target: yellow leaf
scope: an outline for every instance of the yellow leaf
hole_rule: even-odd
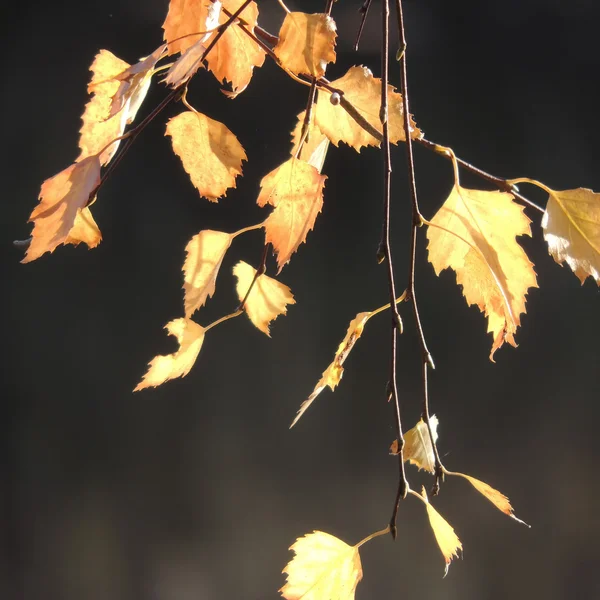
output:
[[[116,77],[130,68],[129,64],[123,61],[107,50],[101,50],[96,56],[90,68],[93,74],[92,79],[88,87],[88,93],[94,93],[86,105],[82,118],[83,124],[80,130],[79,148],[81,152],[77,160],[79,161],[101,152],[100,162],[103,166],[108,163],[117,151],[120,142],[116,142],[105,148],[109,143],[122,135],[127,124],[133,120],[137,107],[111,115],[113,98],[119,90],[121,83]]]
[[[356,342],[362,334],[365,324],[372,315],[372,312],[363,312],[358,314],[350,323],[344,339],[339,345],[332,362],[323,373],[321,378],[310,395],[307,400],[303,402],[290,428],[294,426],[323,389],[327,386],[333,391],[340,381],[344,371],[342,366]]]
[[[424,486],[421,495],[425,503],[430,524],[439,547],[444,557],[446,565],[445,574],[447,574],[449,566],[453,558],[458,556],[458,550],[462,551],[462,545],[458,537],[451,526],[428,501],[427,495]]]
[[[301,12],[289,12],[286,16],[280,30],[278,43],[273,50],[285,68],[296,74],[310,75],[319,78],[324,75],[327,63],[335,61],[336,57],[335,49],[336,31],[335,23],[331,17],[325,14],[309,14]]]
[[[137,112],[147,93],[150,85],[154,67],[166,52],[166,45],[163,45],[158,48],[150,55],[142,59],[134,65],[126,69],[114,78],[121,83],[112,99],[109,117],[112,117],[121,111],[127,112],[127,123],[130,123]]]
[[[252,323],[260,330],[270,337],[269,323],[281,314],[286,314],[288,304],[295,304],[295,300],[289,287],[270,277],[262,274],[257,277],[245,304],[245,310]],[[242,260],[234,267],[233,272],[237,279],[236,290],[241,303],[243,301],[255,277],[256,269]]]
[[[321,211],[323,202],[323,188],[327,176],[320,175],[316,168],[299,159],[291,158],[263,178],[261,182],[261,191],[257,201],[260,207],[268,203],[276,207],[264,223],[267,243],[271,243],[277,255],[277,260],[280,271],[300,245],[304,242],[309,231],[313,228],[317,215]]]
[[[566,262],[583,284],[587,277],[591,276],[600,287],[600,194],[584,188],[577,189],[560,191],[549,190],[549,198],[542,221],[542,226],[544,230],[544,237],[548,243],[549,251],[557,263]]]
[[[520,323],[520,315],[525,312],[525,298],[528,288],[537,286],[533,265],[515,238],[520,235],[531,235],[530,221],[508,193],[467,189],[455,185],[450,195],[432,220],[427,232],[429,259],[437,275],[446,267],[456,270],[458,284],[463,286],[463,293],[468,304],[476,304],[488,319],[487,331],[493,334],[493,342],[490,358],[493,362],[493,354],[505,341],[516,347],[514,336]]]
[[[166,84],[176,88],[180,86],[190,79],[195,74],[199,68],[203,66],[202,62],[206,47],[202,38],[185,50],[178,59],[170,67],[164,80]]]
[[[214,294],[217,275],[226,252],[230,246],[234,235],[212,230],[204,230],[192,237],[186,248],[186,259],[183,266],[184,280],[184,297],[185,313],[188,318],[198,309]]]
[[[29,221],[34,223],[32,238],[25,257],[21,262],[26,263],[38,258],[46,252],[51,252],[60,244],[92,241],[90,248],[100,242],[100,234],[89,212],[86,208],[91,196],[100,182],[100,164],[98,155],[94,155],[72,165],[42,183],[39,197],[40,201],[31,213]],[[94,226],[97,233],[94,235]],[[82,215],[83,210],[87,211]]]
[[[213,3],[208,0],[170,0],[168,13],[163,25],[164,39],[168,44],[168,54],[182,53],[199,41],[199,36],[190,34],[197,34],[208,30],[214,28],[215,24],[211,22],[213,17],[220,12],[222,4],[218,2]],[[202,33],[201,38],[205,40],[210,36]]]
[[[156,356],[149,364],[149,368],[142,380],[133,391],[139,391],[151,386],[157,386],[171,379],[187,375],[194,364],[204,341],[205,328],[188,319],[179,318],[168,323],[165,327],[169,333],[177,338],[180,348],[173,354]]]
[[[420,469],[423,469],[431,473],[435,473],[435,456],[433,448],[426,423],[421,418],[417,425],[404,434],[405,444],[403,450],[403,455],[404,461],[409,461]],[[433,414],[430,418],[430,423],[435,443],[437,440],[437,434],[438,418]],[[398,441],[395,440],[390,449],[391,454],[398,454]]]
[[[360,126],[340,104],[334,106],[330,100],[332,94],[319,90],[315,116],[316,124],[336,147],[341,141],[351,146],[358,151],[364,146],[380,146],[380,141]],[[349,101],[366,121],[377,130],[381,131],[379,113],[381,101],[381,80],[373,77],[372,71],[362,66],[354,66],[341,78],[332,82],[331,86],[343,91],[345,99]],[[392,143],[405,140],[402,96],[391,86],[388,86],[389,110],[389,136]],[[410,136],[415,139],[422,137],[422,133],[410,117]]]
[[[235,186],[235,178],[242,173],[242,161],[247,159],[245,151],[233,133],[223,124],[200,113],[186,111],[171,119],[167,124],[166,134],[171,136],[174,153],[179,156],[193,184],[204,198],[215,202],[226,193],[227,189]]]
[[[350,546],[332,535],[320,531],[316,531],[297,539],[290,549],[294,551],[295,555],[282,572],[287,573],[287,582],[280,590],[281,595],[287,600],[354,600],[356,587],[362,576],[362,569],[359,552],[357,546]]]
[[[319,173],[321,172],[329,145],[329,140],[314,123],[314,114],[308,128],[308,134],[300,150],[300,153],[296,156],[301,137],[306,110],[298,115],[296,126],[292,133],[292,145],[291,156],[295,157],[304,161],[316,168]]]
[[[529,525],[514,515],[514,510],[506,496],[486,483],[468,475],[461,473],[447,472],[448,475],[454,475],[459,476],[469,481],[473,487],[490,501],[497,508],[502,512],[516,521],[529,527]]]

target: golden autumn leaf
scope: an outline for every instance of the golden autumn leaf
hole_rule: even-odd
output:
[[[204,41],[210,36],[205,32],[215,27],[215,23],[221,10],[222,3],[218,1],[213,3],[208,0],[170,0],[168,13],[163,25],[164,39],[168,44],[168,54],[183,53],[199,41],[199,34]]]
[[[583,284],[587,277],[591,276],[600,287],[600,194],[584,188],[569,190],[560,191],[548,190],[549,198],[542,221],[545,239],[548,244],[549,252],[558,264],[566,262]]]
[[[283,572],[287,574],[287,582],[280,590],[281,595],[287,600],[353,600],[355,596],[355,590],[362,577],[362,567],[358,547],[349,545],[332,535],[320,531],[316,531],[297,539],[290,549],[295,552],[294,558],[288,563]]]
[[[380,141],[362,127],[340,104],[335,105],[330,102],[331,94],[324,91],[319,91],[315,111],[315,123],[334,145],[338,146],[340,141],[346,143],[358,151],[364,146],[380,146]],[[332,82],[331,86],[344,91],[344,96],[358,111],[361,116],[374,128],[381,132],[379,114],[381,99],[381,80],[374,77],[370,70],[362,66],[352,66],[343,77]],[[388,86],[389,110],[389,136],[392,143],[405,140],[402,96],[391,86]],[[422,137],[422,133],[410,117],[411,137],[415,139]]]
[[[151,54],[114,77],[120,84],[115,94],[112,98],[109,118],[114,116],[121,111],[125,111],[128,116],[128,124],[133,118],[131,115],[135,116],[148,91],[155,66],[158,61],[162,58],[166,51],[166,45],[162,45]]]
[[[206,47],[202,38],[185,50],[177,60],[170,67],[164,80],[166,84],[176,88],[187,82],[198,70],[199,68],[203,66],[202,62]]]
[[[304,161],[316,168],[319,173],[321,172],[329,145],[329,140],[314,123],[314,114],[308,128],[308,134],[298,154],[298,149],[301,139],[303,125],[306,111],[302,111],[297,118],[297,123],[292,133],[292,145],[291,156]]]
[[[170,335],[176,336],[179,346],[178,350],[173,354],[156,356],[149,364],[148,370],[134,390],[139,391],[148,387],[157,386],[171,379],[187,375],[195,362],[202,346],[206,329],[189,319],[180,318],[169,322],[165,327]]]
[[[223,232],[210,230],[204,230],[191,238],[186,247],[186,259],[183,266],[184,280],[184,297],[185,313],[188,318],[205,303],[207,299],[214,294],[217,275],[226,252],[230,246],[234,236]]]
[[[269,203],[276,208],[264,222],[266,242],[272,244],[277,256],[279,272],[297,249],[305,240],[308,233],[314,226],[315,220],[323,205],[323,188],[327,176],[320,175],[316,168],[301,160],[292,157],[263,178],[261,182],[261,191],[257,200],[259,207]]]
[[[291,428],[295,425],[304,413],[325,387],[329,387],[333,391],[340,381],[344,370],[342,366],[356,342],[362,334],[365,325],[369,318],[372,316],[373,312],[361,312],[351,321],[343,341],[339,345],[332,362],[323,373],[321,378],[308,398],[302,404],[290,427]]]
[[[93,95],[86,105],[82,118],[83,123],[80,132],[79,147],[81,151],[77,160],[80,161],[90,156],[100,153],[100,162],[103,166],[108,163],[117,151],[120,142],[114,143],[107,147],[109,143],[123,135],[126,125],[133,120],[137,107],[130,107],[136,110],[123,110],[111,116],[113,99],[122,84],[116,77],[126,71],[131,66],[107,50],[101,50],[96,56],[90,68],[93,74],[87,91]]]
[[[173,149],[180,159],[193,184],[204,198],[215,202],[226,193],[227,189],[235,186],[235,178],[242,173],[242,161],[247,160],[245,151],[233,133],[223,124],[201,113],[186,111],[174,117],[167,123],[166,134],[171,136]]]
[[[454,472],[445,472],[449,475],[453,475],[461,477],[469,481],[474,488],[485,497],[497,508],[502,512],[516,521],[528,527],[529,525],[514,515],[514,510],[510,503],[509,499],[503,494],[488,484],[471,476],[462,473]]]
[[[40,201],[31,213],[29,221],[34,223],[32,238],[25,257],[21,262],[25,263],[35,260],[46,252],[52,252],[59,244],[86,242],[92,248],[100,242],[100,233],[87,207],[91,197],[100,182],[100,163],[98,155],[94,155],[77,162],[42,183],[39,197]]]
[[[271,277],[261,274],[257,278],[245,303],[245,310],[252,323],[261,331],[270,337],[269,326],[270,322],[282,314],[286,314],[288,304],[295,304],[295,300],[291,292],[290,288]],[[241,303],[244,299],[256,275],[256,269],[242,260],[235,265],[233,272],[237,279],[236,290]]]
[[[301,12],[289,12],[286,16],[279,32],[279,39],[273,50],[281,62],[284,68],[296,74],[303,74],[321,78],[325,73],[327,64],[335,61],[336,57],[335,49],[336,27],[334,20],[326,14],[309,14]]]
[[[520,323],[520,315],[526,311],[525,298],[528,288],[538,286],[532,264],[515,238],[520,235],[531,235],[530,221],[509,193],[468,189],[455,185],[450,195],[432,220],[427,232],[429,259],[437,275],[444,269],[451,268],[456,271],[457,283],[463,287],[463,293],[468,304],[476,304],[488,319],[487,331],[493,334],[493,343],[490,357],[492,361],[495,352],[505,341],[516,347],[514,336]]]
[[[404,438],[405,444],[403,450],[403,455],[404,461],[409,461],[420,469],[423,469],[431,473],[435,473],[435,456],[432,443],[426,423],[421,418],[417,425],[404,434]],[[430,418],[430,423],[435,443],[437,440],[437,434],[438,418],[433,414]],[[390,454],[398,454],[398,442],[396,439],[390,448]]]
[[[445,560],[446,565],[445,570],[445,574],[447,574],[449,566],[453,558],[458,556],[458,552],[462,550],[462,545],[458,537],[451,526],[429,502],[426,492],[423,486],[421,496],[426,506],[428,518],[436,540]]]

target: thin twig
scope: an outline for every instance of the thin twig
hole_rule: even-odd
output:
[[[396,431],[398,442],[399,481],[390,524],[390,532],[395,540],[397,532],[396,523],[400,500],[405,498],[409,487],[406,478],[403,454],[404,441],[396,377],[397,339],[399,328],[400,319],[395,301],[396,295],[390,238],[391,170],[391,158],[389,134],[388,103],[388,78],[389,14],[389,0],[383,0],[382,13],[382,48],[381,52],[382,72],[381,104],[379,117],[383,130],[382,150],[383,154],[384,198],[384,211],[380,249],[386,260],[391,310],[391,351],[389,372],[388,391],[394,402]]]
[[[366,20],[368,13],[372,0],[365,0],[359,11],[361,14],[361,19],[354,46],[354,51],[358,51],[360,41]]]
[[[408,293],[413,309],[414,320],[419,335],[422,357],[422,382],[423,390],[422,417],[427,427],[434,451],[435,459],[435,479],[431,495],[436,495],[439,491],[440,482],[443,481],[444,473],[432,432],[429,410],[428,387],[428,366],[434,367],[433,359],[428,349],[418,309],[415,281],[416,263],[416,253],[418,234],[418,230],[422,223],[422,217],[419,207],[416,182],[413,150],[410,132],[410,114],[408,90],[406,41],[402,0],[396,0],[396,6],[400,53],[401,89],[403,100],[404,131],[406,140],[406,148],[412,208],[412,221]]]
[[[243,299],[237,308],[236,312],[245,310],[245,305],[250,294],[259,276],[266,272],[266,262],[268,253],[269,243],[265,243],[262,253],[260,265],[256,271],[252,281]]]

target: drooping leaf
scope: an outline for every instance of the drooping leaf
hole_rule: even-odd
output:
[[[549,198],[542,221],[545,239],[548,244],[549,252],[558,264],[565,262],[569,265],[582,284],[588,276],[592,277],[600,287],[600,194],[584,188],[569,190],[559,191],[549,190]]]
[[[169,322],[165,327],[170,334],[176,337],[179,344],[178,350],[174,354],[156,356],[149,364],[148,371],[133,391],[139,391],[148,387],[157,386],[171,379],[187,375],[195,362],[202,346],[205,334],[205,328],[188,319],[179,318]]]
[[[100,233],[87,207],[91,196],[100,182],[100,163],[98,155],[93,155],[75,163],[44,182],[41,187],[38,204],[31,213],[29,221],[34,223],[32,238],[25,257],[21,262],[26,263],[38,258],[46,252],[52,252],[59,244],[86,242],[90,247],[94,247],[101,241]]]
[[[516,347],[514,336],[520,323],[520,315],[526,311],[525,298],[528,288],[538,286],[532,264],[515,238],[520,235],[531,235],[530,221],[509,193],[468,189],[455,185],[450,195],[432,220],[427,232],[429,259],[437,275],[445,268],[451,268],[456,271],[458,284],[463,287],[463,293],[468,304],[476,304],[488,319],[487,331],[493,334],[493,342],[490,358],[493,362],[494,352],[506,342]]]
[[[186,259],[183,266],[184,280],[184,298],[185,312],[187,319],[205,303],[207,299],[214,294],[217,275],[226,252],[230,246],[234,236],[223,232],[210,230],[204,230],[191,238],[186,247]]]
[[[292,133],[292,149],[290,155],[304,161],[316,168],[319,173],[321,173],[324,162],[329,145],[329,140],[314,123],[314,114],[309,125],[308,134],[297,156],[298,149],[301,139],[303,125],[306,111],[302,111],[298,116],[296,126]]]
[[[320,175],[316,168],[299,159],[291,158],[263,178],[261,182],[261,191],[257,200],[259,207],[268,203],[276,207],[264,223],[266,241],[272,244],[277,256],[277,260],[280,271],[300,245],[304,242],[309,231],[313,228],[317,215],[321,211],[323,202],[323,188],[327,176]]]
[[[186,49],[177,60],[170,67],[164,80],[166,84],[175,88],[179,87],[185,83],[203,66],[202,61],[206,48],[205,42],[201,39],[194,44]]]
[[[529,525],[514,515],[514,510],[510,503],[509,499],[503,494],[486,483],[463,473],[449,472],[446,474],[459,476],[469,481],[474,488],[485,497],[497,508],[502,512],[516,521],[529,527]]]
[[[174,153],[179,156],[193,184],[204,198],[215,202],[226,193],[227,189],[235,186],[235,178],[242,173],[242,161],[247,160],[245,151],[233,133],[223,124],[201,113],[186,111],[169,120],[167,125],[166,134],[171,136]]]
[[[319,90],[315,116],[316,124],[334,145],[338,146],[340,141],[346,143],[358,151],[365,146],[380,146],[380,141],[367,131],[339,104],[335,105],[331,103],[331,94]],[[374,77],[368,68],[361,66],[354,66],[341,78],[331,82],[332,86],[343,91],[345,97],[358,111],[361,116],[374,128],[381,132],[379,112],[381,101],[381,80]],[[402,96],[391,86],[388,86],[389,116],[389,136],[392,143],[405,140]],[[411,118],[410,123],[410,136],[416,139],[423,135]]]
[[[130,67],[115,77],[120,83],[120,84],[115,94],[112,98],[109,118],[114,116],[121,111],[125,111],[128,115],[127,120],[128,124],[132,120],[142,103],[148,91],[153,73],[153,69],[166,52],[166,45],[162,45],[151,54]]]
[[[362,334],[364,327],[366,323],[373,313],[371,312],[363,312],[358,314],[350,323],[344,339],[339,345],[332,362],[323,373],[321,378],[308,398],[302,404],[290,427],[291,428],[295,425],[304,413],[325,387],[329,387],[333,391],[340,381],[344,372],[343,364],[357,341]]]
[[[449,566],[453,558],[458,556],[458,552],[462,550],[462,545],[458,537],[451,526],[429,502],[426,492],[423,486],[421,495],[425,503],[430,524],[435,536],[435,538],[442,553],[446,564],[445,570],[445,574],[447,574]]]
[[[403,450],[403,455],[404,461],[409,461],[420,469],[423,469],[431,473],[435,473],[435,456],[428,429],[426,424],[421,418],[417,425],[404,434],[404,438],[405,444]],[[437,440],[437,434],[438,418],[433,414],[430,418],[430,423],[435,443]],[[390,448],[390,454],[398,454],[398,442],[396,439]]]
[[[80,132],[79,148],[81,152],[77,160],[79,161],[101,152],[100,162],[103,166],[108,163],[117,151],[120,142],[116,142],[105,148],[109,143],[123,135],[127,123],[133,120],[137,107],[133,107],[129,110],[123,110],[111,116],[113,99],[122,84],[116,77],[130,68],[129,64],[123,61],[107,50],[101,50],[96,56],[90,68],[93,74],[87,91],[93,95],[86,105],[82,118],[83,123]]]
[[[334,62],[336,58],[335,48],[336,28],[334,20],[326,14],[309,14],[301,12],[289,12],[286,16],[280,30],[278,43],[273,50],[285,68],[296,74],[304,74],[319,78],[324,75],[327,63]]]
[[[290,288],[271,277],[261,274],[256,279],[245,304],[245,310],[252,323],[261,331],[270,337],[269,326],[270,322],[282,314],[286,314],[288,304],[295,304],[295,300],[291,292]],[[239,261],[234,268],[233,272],[237,279],[236,290],[241,303],[244,299],[256,275],[256,269],[243,261]]]
[[[206,41],[211,35],[204,32],[215,28],[222,5],[221,1],[210,2],[210,0],[170,0],[168,13],[163,25],[164,39],[168,44],[168,53],[171,55],[179,52],[183,53],[201,39]]]
[[[354,600],[356,587],[362,577],[362,568],[358,547],[350,546],[332,535],[320,531],[316,531],[297,539],[290,549],[294,551],[295,555],[282,572],[287,573],[287,582],[280,590],[281,595],[287,600]]]

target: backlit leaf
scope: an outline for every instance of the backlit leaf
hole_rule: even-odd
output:
[[[214,28],[216,19],[221,10],[222,3],[218,1],[213,3],[208,0],[170,0],[168,13],[163,25],[164,39],[168,44],[168,51],[170,55],[180,52],[182,53],[198,42],[200,37],[205,41],[210,36],[204,32]]]
[[[80,132],[79,148],[81,152],[77,160],[79,161],[101,152],[100,161],[102,165],[107,164],[118,150],[119,142],[114,143],[107,147],[109,143],[123,135],[127,123],[132,121],[135,116],[135,111],[123,110],[111,116],[113,99],[122,84],[116,77],[126,71],[131,66],[107,50],[101,50],[96,56],[90,68],[93,74],[87,91],[93,95],[86,105],[82,118],[83,123]]]
[[[299,159],[291,158],[263,178],[261,182],[261,191],[257,201],[260,207],[268,203],[276,207],[264,223],[266,241],[272,244],[277,256],[277,260],[280,271],[300,245],[305,241],[308,233],[313,227],[317,216],[323,206],[323,187],[327,176],[320,175],[316,168]]]
[[[166,132],[172,139],[173,150],[180,158],[193,184],[204,197],[211,201],[215,202],[226,193],[227,189],[235,186],[235,178],[242,173],[242,161],[247,159],[245,151],[233,133],[223,124],[200,113],[186,111],[168,121]]]
[[[315,167],[319,173],[321,172],[329,145],[329,140],[314,123],[314,113],[309,126],[308,133],[298,155],[296,155],[301,139],[302,130],[305,117],[305,110],[298,115],[296,126],[292,133],[292,149],[290,153],[292,156],[300,159]]]
[[[174,354],[156,356],[149,364],[149,368],[142,380],[133,391],[139,391],[145,388],[159,385],[170,379],[186,376],[194,364],[204,341],[205,329],[197,323],[188,319],[179,318],[168,323],[165,327],[170,335],[176,336],[179,346],[178,350]]]
[[[451,526],[428,501],[427,495],[424,486],[421,495],[425,502],[429,521],[439,547],[444,557],[446,565],[445,574],[447,574],[449,566],[453,558],[458,556],[459,549],[462,552],[462,545],[458,537]]]
[[[36,259],[46,252],[52,252],[59,244],[85,242],[92,248],[100,242],[100,233],[87,207],[91,195],[100,183],[100,164],[98,155],[94,155],[75,163],[44,182],[41,187],[39,202],[30,215],[29,221],[34,223],[32,238],[25,257],[21,262],[26,263]]]
[[[288,304],[294,304],[295,300],[289,287],[270,277],[261,274],[256,279],[245,304],[245,310],[252,323],[261,331],[270,337],[269,326],[270,322],[282,314],[286,314]],[[234,268],[233,272],[237,279],[236,290],[241,303],[244,299],[256,275],[256,269],[243,261],[239,261]]]
[[[423,469],[431,473],[435,473],[435,456],[433,447],[426,423],[421,418],[417,425],[404,434],[404,438],[405,444],[403,448],[403,455],[404,461],[409,461],[420,469]],[[430,418],[430,423],[435,443],[437,440],[437,434],[438,418],[433,414]],[[398,454],[398,442],[396,439],[390,448],[390,454]]]
[[[164,80],[166,84],[176,88],[180,86],[186,82],[203,66],[202,61],[206,48],[204,41],[200,38],[196,43],[185,50],[177,60],[170,67]]]
[[[357,546],[350,546],[332,535],[320,531],[316,531],[297,539],[290,549],[294,551],[295,555],[282,572],[287,573],[287,582],[280,590],[281,595],[287,600],[354,600],[356,587],[362,576],[362,569],[359,552]]]
[[[592,277],[600,287],[600,194],[584,188],[570,190],[558,191],[550,190],[549,198],[543,218],[542,225],[550,253],[558,264],[566,262],[580,280],[582,284],[588,276]]]
[[[151,54],[130,67],[115,77],[120,83],[115,95],[112,97],[111,106],[109,117],[112,117],[121,111],[127,112],[127,122],[130,123],[137,112],[147,93],[150,85],[154,67],[166,52],[166,45],[162,45]]]
[[[278,43],[273,50],[285,68],[296,74],[305,74],[319,78],[324,75],[327,63],[335,61],[336,57],[335,49],[336,31],[335,23],[331,17],[325,14],[309,14],[301,12],[289,12],[286,16],[280,30]]]
[[[537,286],[533,265],[515,238],[520,235],[531,235],[530,221],[509,193],[468,189],[455,185],[450,195],[432,220],[427,232],[429,259],[437,275],[446,267],[456,270],[458,284],[463,287],[463,293],[468,304],[476,304],[488,319],[487,331],[493,334],[493,343],[490,357],[491,361],[496,350],[506,342],[516,347],[514,336],[520,323],[520,315],[525,312],[525,298],[528,288]]]
[[[350,323],[344,339],[339,345],[332,362],[323,373],[321,378],[308,398],[302,404],[290,427],[293,427],[312,403],[325,387],[329,387],[333,391],[340,381],[344,370],[342,366],[359,337],[361,336],[366,323],[373,313],[371,312],[363,312],[358,314]]]
[[[358,151],[365,146],[380,146],[380,141],[367,131],[345,110],[341,104],[333,105],[330,100],[332,94],[319,90],[315,113],[316,124],[334,145],[338,146],[340,141],[349,145]],[[354,66],[341,78],[332,82],[331,86],[344,91],[344,96],[358,111],[361,116],[374,128],[381,132],[379,113],[381,101],[381,80],[374,77],[368,68],[361,66]],[[389,136],[392,143],[405,140],[402,96],[391,86],[388,86],[389,116]],[[422,137],[422,133],[410,117],[410,134],[412,138]]]
[[[191,238],[186,247],[186,259],[183,266],[184,280],[184,295],[185,313],[188,318],[198,309],[214,294],[217,276],[225,254],[232,241],[234,235],[212,230],[204,230]]]

